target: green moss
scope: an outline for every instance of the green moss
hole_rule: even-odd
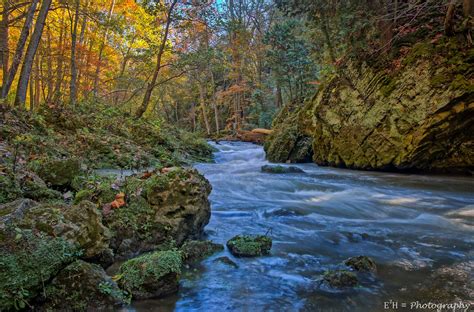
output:
[[[386,77],[382,86],[380,89],[380,91],[384,97],[389,97],[393,91],[397,88],[397,83],[396,79],[392,78]]]
[[[429,42],[419,42],[412,46],[412,47],[410,51],[407,55],[402,61],[403,65],[409,65],[414,64],[418,61],[427,57],[428,57],[434,53],[434,45]]]
[[[50,160],[44,162],[38,172],[42,179],[54,186],[61,187],[70,186],[74,178],[80,174],[80,162],[76,159],[72,159]]]
[[[74,200],[74,204],[76,204],[84,200],[90,200],[92,199],[94,195],[94,191],[93,190],[85,189],[86,190],[82,190],[76,193]]]
[[[13,175],[6,173],[8,174],[2,175],[0,173],[0,204],[9,202],[14,200],[20,197],[22,192],[21,191],[20,186],[16,180],[15,180]]]
[[[180,251],[160,251],[148,254],[126,261],[120,268],[120,285],[126,290],[132,293],[136,291],[143,291],[142,287],[151,280],[152,281],[158,281],[170,273],[175,273],[179,276],[181,274],[182,258]]]
[[[34,234],[29,231],[16,231],[15,238],[15,248],[12,250],[4,246],[0,251],[0,295],[0,309],[5,310],[22,308],[43,289],[44,283],[57,273],[60,269],[80,255],[79,250],[61,238],[52,238],[44,236],[40,234]]]
[[[246,235],[239,235],[234,237],[227,242],[227,246],[231,252],[234,256],[249,257],[259,256],[269,254],[272,245],[272,241],[269,237],[261,235],[254,236]]]

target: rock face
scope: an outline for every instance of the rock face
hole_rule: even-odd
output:
[[[262,235],[251,236],[249,235],[239,235],[234,237],[227,242],[227,246],[229,250],[234,256],[239,257],[254,257],[269,254],[272,246],[272,241],[269,237]]]
[[[210,215],[210,204],[207,198],[211,190],[209,182],[194,169],[185,169],[173,168],[163,173],[155,173],[145,179],[137,177],[129,177],[121,189],[126,195],[126,206],[116,209],[105,219],[105,223],[113,233],[111,245],[116,252],[118,258],[128,258],[144,252],[159,249],[161,245],[173,240],[178,246],[188,239],[198,238],[209,221]]]
[[[141,256],[127,261],[120,267],[120,273],[121,277],[119,281],[119,286],[124,290],[131,294],[133,299],[138,299],[159,298],[177,292],[179,287],[178,278],[181,273],[182,257],[180,252],[176,251],[160,251]]]
[[[322,85],[314,98],[293,111],[284,110],[274,124],[275,129],[266,145],[268,160],[282,162],[288,161],[299,162],[311,152],[313,161],[318,164],[355,169],[446,172],[470,172],[474,166],[474,118],[474,75],[465,68],[473,68],[468,56],[473,51],[462,49],[452,39],[435,44],[420,43],[412,47],[410,52],[402,59],[400,68],[392,70],[362,63],[348,62],[337,76]],[[312,148],[307,145],[310,139]]]
[[[124,305],[127,298],[124,293],[111,278],[107,276],[103,268],[95,264],[88,263],[81,260],[77,260],[62,270],[58,274],[46,288],[45,292],[46,296],[44,305],[42,305],[42,310],[49,311],[67,310],[82,311],[116,311],[120,306]]]

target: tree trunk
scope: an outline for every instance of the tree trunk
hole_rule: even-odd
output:
[[[70,101],[72,106],[75,107],[77,98],[77,73],[76,56],[77,34],[79,16],[80,0],[76,0],[75,6],[75,10],[74,21],[71,20],[72,24],[71,29],[71,69],[70,92]]]
[[[2,19],[0,23],[0,65],[2,68],[2,83],[0,86],[2,89],[5,82],[8,74],[9,52],[9,47],[8,43],[9,33],[8,21],[9,17],[9,0],[3,0],[3,8]]]
[[[93,93],[94,97],[97,97],[99,81],[100,80],[100,76],[101,64],[103,56],[103,52],[105,47],[108,35],[108,27],[107,27],[104,33],[104,34],[99,50],[99,55],[97,64],[94,78]],[[115,0],[112,0],[112,2],[110,8],[108,12],[107,20],[110,20],[114,10],[115,4]]]
[[[210,135],[211,132],[205,105],[205,100],[206,102],[205,96],[205,92],[203,83],[199,82],[199,87],[200,105],[201,111],[205,125],[207,134]]]
[[[151,82],[148,83],[142,103],[136,113],[136,118],[141,118],[148,108],[152,93],[156,85],[156,83],[161,67],[161,59],[165,49],[171,23],[171,15],[175,6],[176,6],[178,0],[173,0],[168,11],[166,24],[164,33],[161,39],[162,39],[159,49],[157,57],[157,62]]]
[[[281,108],[283,105],[283,101],[281,87],[279,82],[277,80],[276,93],[276,104],[277,108]]]
[[[58,45],[59,52],[57,56],[56,81],[53,94],[53,102],[57,102],[60,100],[61,94],[61,87],[63,79],[63,75],[64,51],[65,40],[66,34],[65,36],[64,18],[65,17],[61,16],[61,24],[59,38],[59,47]]]
[[[33,0],[28,10],[23,28],[22,29],[17,45],[14,57],[8,73],[8,77],[4,81],[0,98],[6,98],[10,90],[12,84],[15,77],[22,58],[23,53],[33,20],[36,8],[38,4],[39,0]]]
[[[452,36],[454,32],[454,25],[453,21],[455,13],[455,8],[456,0],[451,0],[448,6],[444,22],[444,26],[445,34],[448,36]]]
[[[52,0],[43,0],[41,7],[36,20],[35,28],[28,46],[23,63],[18,84],[16,97],[15,100],[15,105],[24,105],[26,97],[26,91],[31,72],[32,67],[34,58],[40,41],[44,26],[46,18],[50,8]]]

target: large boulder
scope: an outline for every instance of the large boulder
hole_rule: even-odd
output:
[[[177,292],[179,285],[179,277],[181,273],[182,257],[181,252],[170,250],[168,251],[160,251],[143,255],[127,261],[121,265],[119,273],[120,278],[118,282],[121,288],[131,294],[133,299],[140,299],[159,298]]]
[[[39,233],[31,230],[24,230],[2,223],[0,233],[0,311],[24,309],[31,301],[43,291],[45,282],[56,276],[60,270],[80,256],[80,249],[63,238],[52,237],[40,232]],[[29,203],[24,203],[23,209],[27,209]]]
[[[126,194],[126,205],[118,209],[114,209],[106,218],[106,225],[112,230],[113,234],[111,245],[119,258],[128,258],[144,252],[160,249],[163,244],[168,244],[172,239],[179,247],[185,240],[198,238],[202,235],[204,227],[209,222],[210,214],[210,204],[208,198],[211,188],[208,181],[194,169],[171,168],[160,172],[156,172],[141,176],[128,177],[119,189]]]
[[[62,188],[70,186],[74,178],[81,173],[81,165],[78,159],[72,158],[67,159],[49,160],[42,162],[37,171],[40,177],[52,186]]]
[[[67,310],[80,311],[115,311],[128,301],[128,297],[106,273],[103,268],[95,264],[88,263],[81,260],[77,260],[66,267],[62,270],[58,274],[45,289],[43,301],[45,301],[40,310],[51,311],[63,311]]]
[[[25,199],[21,199],[14,202],[0,206],[0,230],[7,231],[12,228],[15,228],[40,232],[51,237],[60,237],[83,251],[83,257],[91,259],[102,257],[104,253],[110,253],[108,246],[110,236],[110,232],[102,223],[102,216],[100,212],[93,203],[85,201],[77,205],[70,206],[61,204],[39,204],[31,200]]]
[[[229,250],[234,256],[239,257],[253,257],[265,255],[269,255],[272,245],[272,240],[270,237],[262,235],[254,235],[256,236],[248,235],[237,235],[229,240],[226,244]]]
[[[340,69],[339,73],[321,85],[315,97],[292,111],[288,109],[282,111],[266,144],[267,158],[273,161],[294,161],[293,155],[307,152],[306,138],[311,138],[313,159],[316,164],[357,169],[470,173],[474,165],[474,143],[472,135],[474,131],[474,103],[473,72],[466,69],[473,67],[469,54],[473,50],[462,48],[455,38],[449,39],[443,38],[436,43],[422,42],[415,44],[400,61],[400,66],[395,70],[357,61],[347,61]]]

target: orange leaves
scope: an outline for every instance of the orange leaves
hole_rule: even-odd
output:
[[[126,205],[125,198],[125,194],[122,192],[119,193],[115,195],[115,200],[110,203],[104,205],[102,209],[103,211],[104,216],[108,216],[112,211],[112,209],[117,209],[122,207]]]

